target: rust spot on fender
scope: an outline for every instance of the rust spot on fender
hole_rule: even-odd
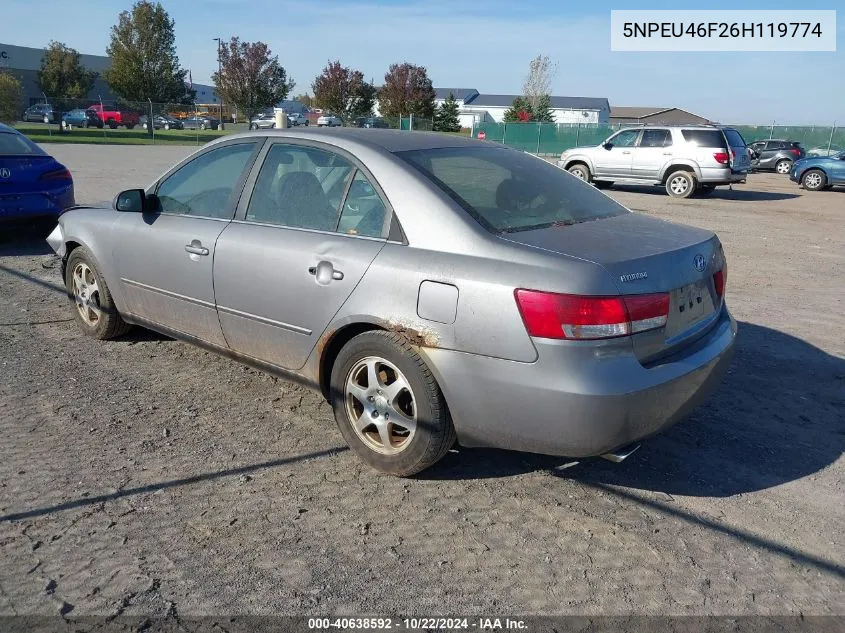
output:
[[[394,321],[388,321],[385,325],[386,329],[397,334],[412,346],[423,347],[436,348],[440,347],[440,338],[438,333],[434,330],[425,328],[419,329],[411,325],[405,323]]]
[[[327,330],[319,339],[316,345],[317,350],[319,355],[322,357],[325,348],[337,330]]]

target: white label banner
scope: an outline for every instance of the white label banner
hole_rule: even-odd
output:
[[[649,52],[660,51],[784,51],[788,52],[811,51],[836,51],[836,10],[611,10],[611,51]]]

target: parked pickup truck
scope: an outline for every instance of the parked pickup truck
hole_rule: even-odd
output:
[[[92,105],[87,109],[94,113],[104,124],[113,129],[119,126],[124,126],[128,129],[133,129],[139,122],[140,118],[138,114],[130,111],[114,109],[99,105]]]

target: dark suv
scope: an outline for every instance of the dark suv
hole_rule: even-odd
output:
[[[780,174],[789,174],[793,163],[805,157],[806,152],[799,142],[775,139],[751,142],[748,147],[752,151],[751,160],[751,169],[755,171],[773,170]]]

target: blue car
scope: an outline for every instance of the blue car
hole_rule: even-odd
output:
[[[0,123],[0,221],[20,220],[27,221],[54,219],[65,209],[75,204],[73,180],[69,170],[63,165],[47,154],[35,143],[13,128]]]
[[[84,109],[74,109],[62,115],[63,127],[70,125],[76,127],[96,127],[103,128],[103,121],[92,111]]]
[[[790,172],[790,179],[795,182],[800,183],[803,188],[812,191],[817,191],[830,188],[836,185],[845,185],[845,150],[831,156],[806,158],[795,162]]]

